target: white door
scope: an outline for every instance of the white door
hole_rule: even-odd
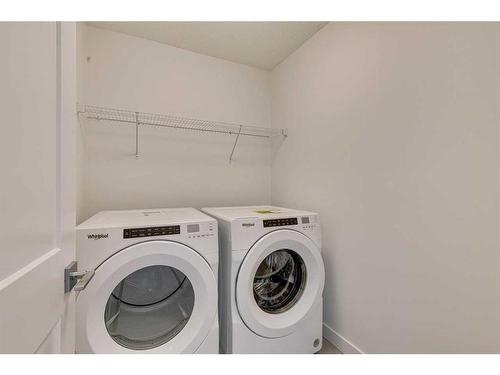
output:
[[[1,122],[0,153],[1,182],[0,187],[0,353],[72,352],[74,345],[72,294],[63,295],[63,272],[65,265],[74,259],[74,246],[75,206],[74,202],[75,98],[75,23],[41,23],[0,23],[0,83]]]
[[[94,276],[85,289],[77,297],[77,353],[194,353],[202,343],[213,327],[217,311],[217,283],[213,272],[206,260],[194,250],[180,243],[169,241],[150,241],[133,245],[115,254],[97,268]]]
[[[242,319],[249,328],[257,334],[264,337],[281,337],[292,333],[303,320],[307,319],[314,305],[322,295],[324,284],[324,266],[319,248],[306,236],[296,231],[290,230],[278,230],[267,234],[258,240],[248,252],[241,265],[236,282],[236,298],[238,310]]]

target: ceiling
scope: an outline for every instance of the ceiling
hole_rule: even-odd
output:
[[[271,70],[281,62],[326,24],[326,22],[88,22],[89,25],[151,40],[203,54],[267,70]]]

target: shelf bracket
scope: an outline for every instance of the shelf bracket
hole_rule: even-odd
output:
[[[80,115],[81,113],[85,113],[85,105],[83,104],[81,104],[77,102],[76,104],[77,114]]]
[[[240,125],[239,128],[235,141],[235,142],[232,149],[229,159],[229,163],[231,163],[236,146],[240,135],[242,130],[242,125]]]
[[[136,127],[135,136],[135,158],[138,159],[139,157],[139,112],[135,112]]]

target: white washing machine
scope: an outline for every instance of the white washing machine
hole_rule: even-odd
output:
[[[220,249],[219,294],[220,328],[220,345],[222,353],[313,353],[321,350],[322,340],[322,314],[324,278],[324,266],[321,254],[321,234],[319,220],[316,213],[266,206],[248,207],[206,208],[202,210],[217,219],[219,226]]]
[[[218,261],[218,241],[217,222],[212,218],[193,208],[111,211],[100,212],[77,227],[77,255],[78,269],[92,271],[80,281],[76,304],[76,352],[82,353],[218,353],[217,279]]]

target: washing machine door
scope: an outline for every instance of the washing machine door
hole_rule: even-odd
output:
[[[248,252],[241,265],[238,273],[236,285],[236,300],[239,313],[247,327],[260,336],[273,338],[285,336],[293,332],[303,319],[308,319],[309,313],[316,302],[321,298],[324,285],[324,266],[321,255],[320,250],[311,239],[301,233],[291,230],[277,230],[264,236],[256,242]]]
[[[97,268],[94,277],[84,290],[77,297],[77,353],[194,353],[211,329],[216,318],[217,294],[217,284],[212,270],[204,258],[193,249],[179,243],[168,241],[150,241],[133,245],[118,252]]]

